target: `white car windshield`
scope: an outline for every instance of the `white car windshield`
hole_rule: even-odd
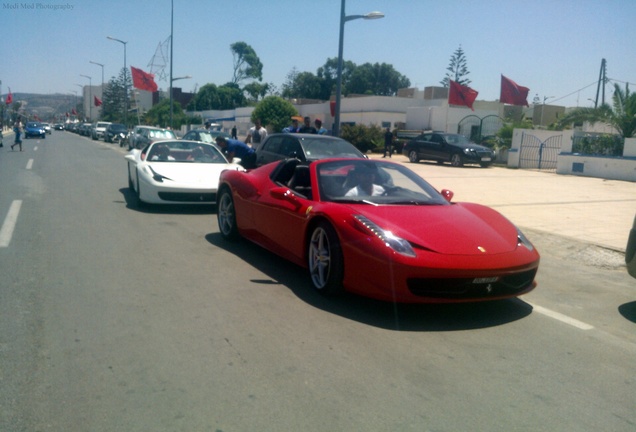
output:
[[[179,141],[160,141],[150,146],[147,151],[146,160],[153,162],[199,163],[213,164],[216,163],[229,163],[225,157],[216,146],[199,142]]]

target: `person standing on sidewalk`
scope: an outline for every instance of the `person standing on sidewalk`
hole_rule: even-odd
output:
[[[390,159],[392,155],[393,145],[393,135],[391,132],[389,127],[387,127],[384,136],[384,153],[383,158],[387,157],[387,152],[389,157]]]
[[[252,148],[257,149],[267,136],[267,131],[262,125],[260,119],[255,119],[254,123],[254,127],[250,128],[247,134],[245,142],[246,144],[251,145]]]

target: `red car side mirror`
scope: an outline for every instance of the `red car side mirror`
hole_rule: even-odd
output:
[[[441,192],[442,196],[449,202],[451,202],[452,198],[453,198],[454,194],[453,192],[447,189],[443,189]]]

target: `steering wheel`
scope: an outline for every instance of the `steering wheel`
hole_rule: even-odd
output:
[[[389,196],[393,194],[393,193],[402,189],[401,187],[397,186],[383,186],[385,190],[384,191],[381,196]]]

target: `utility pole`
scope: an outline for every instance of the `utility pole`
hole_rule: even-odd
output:
[[[600,69],[595,102],[595,108],[598,108],[599,96],[599,92],[602,87],[602,105],[606,104],[605,103],[605,84],[607,79],[606,76],[606,59],[603,58],[602,60]]]

